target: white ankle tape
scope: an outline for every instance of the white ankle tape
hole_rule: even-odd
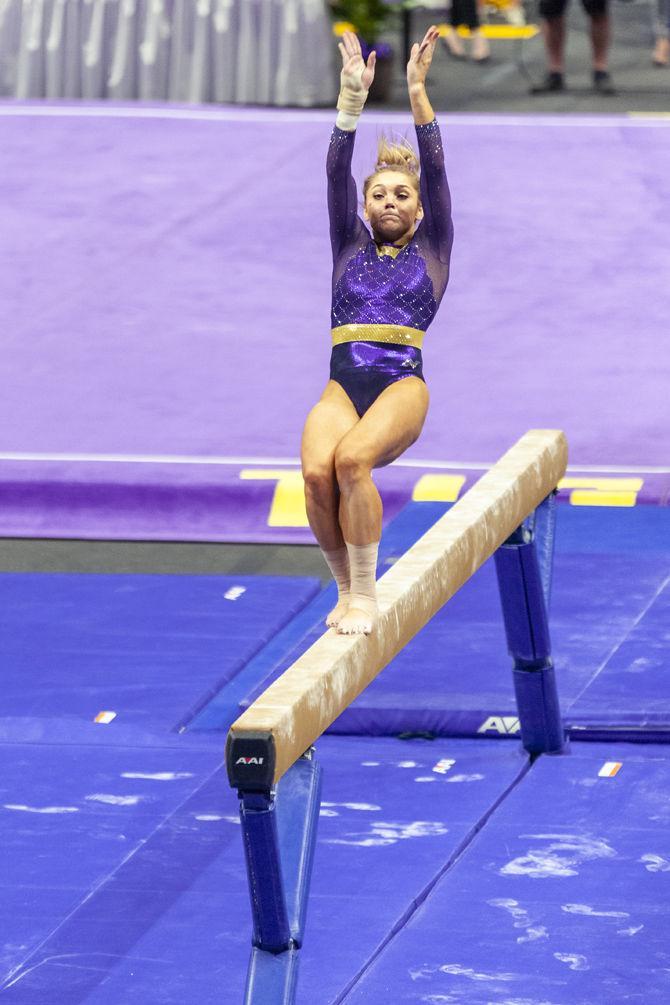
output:
[[[371,544],[360,546],[345,542],[349,557],[351,593],[376,600],[376,569],[379,541]]]
[[[364,595],[352,593],[349,599],[349,611],[356,610],[361,611],[370,618],[374,618],[378,611],[376,599]]]
[[[349,593],[350,587],[350,574],[348,550],[345,546],[334,550],[321,550],[338,587],[339,596]]]

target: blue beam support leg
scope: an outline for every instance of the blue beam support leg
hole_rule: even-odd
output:
[[[273,794],[251,793],[242,793],[240,812],[252,910],[253,929],[252,944],[272,953],[278,953],[291,948],[291,937],[289,927],[277,829],[276,804]]]
[[[240,809],[253,919],[252,949],[244,1001],[245,1005],[292,1005],[296,993],[300,945],[303,939],[320,804],[321,772],[311,749],[291,767],[279,782],[276,791],[240,791]]]
[[[550,593],[555,521],[555,494],[551,494],[496,552],[495,561],[508,646],[514,661],[513,675],[523,744],[528,753],[560,753],[565,747],[565,734],[562,722],[552,659],[548,621],[548,606]]]

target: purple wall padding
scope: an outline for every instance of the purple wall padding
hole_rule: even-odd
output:
[[[295,522],[283,522],[276,506],[278,472],[298,474],[298,463],[278,467],[271,464],[126,463],[14,461],[0,462],[0,537],[30,537],[99,538],[126,540],[249,541],[275,543],[315,543],[304,514],[295,509]],[[484,473],[480,470],[397,465],[377,471],[374,476],[383,500],[386,524],[412,499],[425,475],[462,476],[461,495]],[[670,475],[651,474],[642,479],[644,483],[636,497],[638,504],[667,505],[670,488]],[[267,478],[249,479],[245,473],[271,471]],[[559,493],[561,501],[569,501],[571,492],[567,488]]]
[[[5,534],[302,540],[305,532],[269,527],[256,508],[257,485],[222,505],[210,467],[193,465],[186,476],[171,457],[273,460],[296,458],[303,419],[325,384],[329,351],[330,258],[325,205],[324,160],[333,113],[216,108],[0,104],[3,158],[0,207],[0,380],[0,486]],[[670,235],[660,210],[670,199],[670,147],[666,119],[450,116],[440,113],[454,202],[456,235],[450,288],[426,342],[425,368],[433,402],[422,437],[407,457],[431,461],[492,462],[529,427],[562,427],[568,432],[572,465],[647,469],[643,491],[666,503],[670,492],[665,415],[670,359],[661,349],[670,309],[666,274]],[[366,174],[380,127],[412,131],[408,115],[370,113],[361,122],[353,166],[357,179]],[[139,465],[100,478],[95,457],[150,457],[156,472],[148,477]],[[70,455],[89,455],[75,470],[64,473]],[[413,485],[411,471],[403,488],[403,501]]]

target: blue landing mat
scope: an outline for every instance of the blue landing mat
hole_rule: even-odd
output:
[[[213,854],[207,840],[212,824],[198,812],[201,803],[219,819],[229,801],[218,752],[135,749],[115,747],[1,745],[0,754],[0,954],[3,988],[27,970],[30,974],[2,993],[4,1001],[64,1002],[66,998],[54,990],[72,978],[96,983],[119,956],[129,952],[136,936],[176,898],[173,877],[177,874],[182,887],[192,881],[204,858]],[[144,902],[123,900],[119,890],[137,858],[159,845],[157,834],[163,834],[161,863],[144,873]],[[171,854],[170,841],[175,842],[175,819],[199,836],[191,842],[188,861]],[[96,962],[84,958],[92,940],[101,959]],[[74,927],[82,944],[68,944],[67,935]],[[203,803],[203,793],[210,788],[209,799]]]
[[[583,732],[584,725],[629,727],[628,732],[648,734],[644,730],[670,731],[670,659],[670,639],[662,624],[667,612],[670,565],[670,510],[656,507],[614,508],[558,506],[556,554],[550,621],[559,691],[566,722]],[[507,652],[493,561],[488,561],[331,727],[330,733],[392,735],[405,732],[427,732],[449,735],[514,735],[518,733],[510,660]],[[333,602],[333,591],[325,590],[208,705],[191,725],[196,730],[225,730],[243,709],[323,633],[323,619]],[[381,541],[379,575],[449,508],[443,504],[412,503],[390,524]]]
[[[567,718],[578,723],[603,720],[603,709],[608,710],[607,721],[612,722],[638,721],[647,723],[650,729],[659,721],[666,721],[670,730],[670,574],[646,606],[624,639],[609,655],[602,667],[567,710]]]
[[[527,770],[528,760],[517,744],[484,743],[474,740],[401,741],[388,738],[323,737],[316,748],[324,767],[323,801],[304,949],[300,965],[297,1005],[325,1005],[336,1001],[383,943],[423,898],[441,873],[453,861],[500,800]]]
[[[6,980],[0,982],[2,1001],[11,1005],[236,1005],[241,1002],[252,933],[236,798],[214,758],[174,752],[80,750],[54,754],[21,748],[8,802],[44,806],[78,807],[78,813],[48,815],[0,807],[1,839],[14,835],[0,893]],[[446,740],[405,742],[391,739],[324,737],[316,748],[324,769],[323,802],[300,980],[299,1005],[324,1005],[335,1000],[433,882],[508,789],[526,769],[527,761],[516,745]],[[140,795],[143,800],[135,805],[87,799],[97,793],[117,796]],[[0,748],[0,774],[15,755],[13,748]],[[192,777],[160,780],[148,775],[191,773]],[[67,843],[71,834],[77,862],[69,860]]]
[[[105,742],[126,741],[148,733],[154,735],[175,729],[225,684],[320,591],[319,580],[278,577],[0,574],[0,626],[3,691],[0,737],[14,739],[39,734],[39,723],[53,723],[52,739],[59,739],[66,723],[70,733],[87,740],[93,730],[105,730]],[[91,726],[100,711],[115,711],[118,717],[108,726]],[[47,726],[41,738],[49,740],[51,727]]]
[[[459,1005],[643,1005],[666,1005],[670,999],[670,752],[666,746],[573,745],[571,756],[540,759],[506,800],[453,869],[446,874],[403,931],[385,949],[344,1002],[348,1005],[380,1005],[410,1003],[455,1003]],[[623,763],[615,777],[599,777],[599,772],[610,760]]]
[[[550,616],[550,626],[560,699],[567,723],[579,725],[590,723],[670,726],[670,669],[670,637],[660,631],[661,593],[670,578],[670,510],[651,508],[612,510],[559,506]],[[342,733],[393,733],[421,731],[462,735],[515,733],[518,729],[510,663],[507,654],[494,564],[489,560],[330,729]],[[646,675],[646,693],[636,687],[635,673]],[[639,660],[631,674],[626,659]],[[409,531],[412,513],[410,507],[405,515]],[[617,692],[617,704],[609,699],[613,691]]]
[[[648,554],[572,554],[559,552],[556,557],[550,623],[559,694],[565,719],[570,723],[594,720],[599,723],[657,721],[670,724],[670,674],[670,648],[667,637],[650,635],[658,625],[646,629],[646,620],[655,610],[654,602],[670,571],[670,557]],[[494,566],[489,561],[330,728],[345,733],[396,733],[422,730],[470,735],[480,732],[498,733],[498,722],[516,716],[510,660],[507,655]],[[616,659],[626,644],[640,662],[640,673],[646,667],[647,695],[638,690],[624,657]],[[598,701],[597,683],[604,677],[616,677],[617,703]],[[646,699],[653,688],[655,696],[651,706]],[[649,657],[653,651],[657,657],[653,664]]]

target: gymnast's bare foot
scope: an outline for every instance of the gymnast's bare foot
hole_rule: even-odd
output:
[[[347,594],[338,598],[338,602],[325,619],[326,626],[336,628],[349,609],[349,595]]]
[[[337,633],[350,635],[359,634],[371,634],[377,619],[377,605],[375,599],[355,594],[351,599],[347,613],[341,619],[337,627]]]

